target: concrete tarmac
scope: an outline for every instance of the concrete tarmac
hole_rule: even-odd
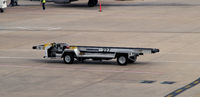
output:
[[[1,97],[163,97],[168,95],[168,97],[175,97],[168,94],[194,81],[200,77],[200,31],[200,0],[134,0],[122,1],[106,0],[102,1],[102,12],[99,12],[99,7],[87,8],[87,1],[84,0],[65,5],[59,5],[52,3],[48,3],[44,12],[38,1],[19,1],[20,6],[7,8],[5,12],[0,14],[0,93]],[[140,56],[135,64],[130,64],[126,66],[118,66],[115,60],[99,62],[97,61],[93,62],[89,61],[82,63],[76,62],[70,65],[63,63],[62,59],[43,59],[44,51],[31,50],[33,45],[43,44],[49,42],[65,42],[73,45],[104,46],[138,47],[159,48],[160,52],[156,54]],[[200,85],[196,85],[182,92],[177,92],[177,97],[200,97]],[[175,82],[172,84],[161,84],[165,81]],[[141,83],[145,81],[154,81],[151,83]]]

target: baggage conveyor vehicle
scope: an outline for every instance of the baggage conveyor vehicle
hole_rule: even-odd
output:
[[[153,54],[159,52],[159,49],[153,48],[138,48],[120,47],[112,47],[94,46],[77,46],[69,45],[66,43],[48,43],[43,45],[33,46],[32,49],[34,49],[45,50],[45,54],[44,58],[63,58],[64,62],[67,64],[71,64],[73,63],[75,59],[82,62],[87,59],[98,60],[104,60],[117,59],[117,63],[120,65],[127,65],[127,63],[134,63],[139,55],[149,54]]]

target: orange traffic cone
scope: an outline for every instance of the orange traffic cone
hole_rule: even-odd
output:
[[[101,0],[99,0],[99,4],[100,8],[99,7],[99,12],[102,12],[101,4]]]

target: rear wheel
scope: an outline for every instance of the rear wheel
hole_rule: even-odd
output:
[[[135,57],[130,57],[132,58],[128,59],[128,63],[135,63],[137,59],[137,56],[133,56]]]
[[[83,58],[77,58],[78,61],[83,63],[85,59]]]
[[[74,62],[74,58],[73,54],[66,54],[63,58],[64,62],[67,64],[72,64]]]
[[[125,55],[120,55],[117,57],[117,61],[119,65],[123,66],[127,65],[128,59],[129,58]]]

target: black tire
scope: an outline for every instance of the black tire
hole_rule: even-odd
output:
[[[84,60],[86,59],[82,58],[77,58],[78,61],[82,63],[84,63]]]
[[[98,4],[98,0],[94,0],[94,5],[96,6]]]
[[[135,63],[137,59],[136,55],[135,57],[133,57],[130,59],[128,59],[128,63]]]
[[[122,66],[123,66],[127,65],[128,61],[128,56],[126,55],[119,55],[117,58],[117,63]]]
[[[74,62],[74,58],[73,54],[65,54],[63,58],[64,62],[64,63],[68,64],[72,64]]]
[[[95,0],[89,0],[88,3],[89,8],[90,7],[94,7],[95,5]]]

